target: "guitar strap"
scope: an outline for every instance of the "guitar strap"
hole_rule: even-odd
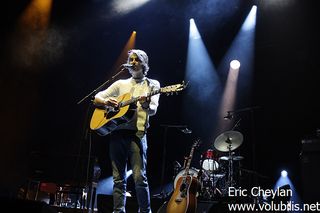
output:
[[[149,88],[149,92],[152,92],[154,87],[155,87],[155,85],[150,79],[146,78],[145,77],[144,83],[146,80],[147,84],[148,88]],[[136,87],[132,87],[130,91],[130,93],[132,96],[133,97]]]
[[[137,86],[133,86],[130,90],[130,95],[131,93],[132,97],[136,97],[134,95],[135,89],[136,91]],[[147,79],[148,88],[149,86],[149,80],[148,82],[147,78],[143,81],[144,83]]]
[[[149,89],[148,93],[149,92],[148,94],[150,94],[155,86],[153,82],[148,78],[146,77],[144,81],[147,83],[148,91]],[[145,120],[144,125],[145,129],[144,130],[144,134],[146,134],[148,126],[149,120],[148,121],[148,116],[147,114]]]
[[[150,90],[150,92],[152,92],[155,86],[155,84],[148,78],[146,78],[147,83]]]
[[[131,87],[130,92],[130,93],[133,98],[134,92],[136,87]]]

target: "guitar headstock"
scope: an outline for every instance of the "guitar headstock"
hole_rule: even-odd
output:
[[[201,140],[200,139],[196,139],[193,144],[192,147],[194,148],[198,148],[200,146],[201,142]]]
[[[164,87],[160,88],[160,93],[166,93],[168,95],[172,94],[177,93],[183,90],[187,87],[188,83],[185,83],[183,80],[182,84],[177,84]]]

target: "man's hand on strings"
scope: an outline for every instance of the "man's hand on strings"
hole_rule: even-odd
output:
[[[139,99],[139,101],[143,109],[148,109],[149,107],[149,103],[150,105],[151,98],[147,96],[140,96]]]
[[[106,106],[114,107],[114,108],[118,107],[118,103],[119,104],[117,99],[110,97],[105,99],[104,98],[103,104]]]

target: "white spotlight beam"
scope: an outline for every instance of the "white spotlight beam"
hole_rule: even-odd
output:
[[[123,15],[127,14],[132,11],[140,7],[150,1],[151,0],[113,0],[111,4],[113,9],[113,12],[117,15]]]

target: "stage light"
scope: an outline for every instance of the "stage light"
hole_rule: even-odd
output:
[[[257,10],[257,6],[253,5],[255,6],[252,6],[251,10],[242,28],[244,31],[251,30],[255,27],[256,23],[256,16]]]
[[[288,173],[286,170],[282,170],[281,173],[282,178],[283,177],[287,177]]]
[[[38,31],[41,30],[45,30],[48,28],[49,24],[52,5],[52,0],[45,0],[47,1],[41,0],[32,0],[27,7],[23,13],[22,12],[21,18],[19,22],[21,28],[25,29],[27,28]]]
[[[240,62],[237,60],[232,60],[230,63],[230,68],[234,70],[236,70],[240,68]]]
[[[294,203],[298,204],[298,203],[302,204],[302,201],[294,185],[290,179],[286,170],[282,170],[281,173],[280,177],[279,177],[274,186],[274,190],[286,190],[287,193],[283,195],[275,197],[274,198],[274,202],[279,203],[281,200],[283,204],[289,200],[293,202]]]
[[[196,39],[200,39],[201,37],[196,25],[194,20],[192,17],[190,20],[190,33],[189,38]]]

